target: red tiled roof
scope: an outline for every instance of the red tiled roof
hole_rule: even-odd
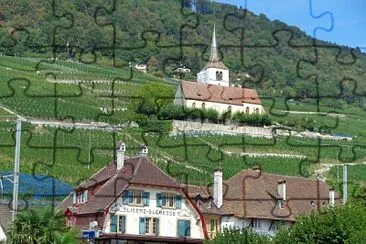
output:
[[[221,103],[237,105],[241,105],[244,103],[257,104],[261,104],[261,101],[257,93],[254,89],[235,87],[228,87],[216,85],[208,84],[203,84],[195,82],[183,81],[182,80],[181,85],[183,94],[186,99]]]
[[[131,184],[140,184],[160,186],[175,188],[181,188],[181,186],[173,179],[161,170],[145,157],[134,157],[125,160],[124,167],[120,170],[116,170],[116,163],[113,161],[108,165],[91,177],[85,182],[79,185],[77,188],[84,188],[87,186],[92,186],[92,183],[105,181],[101,187],[95,192],[89,191],[90,195],[87,203],[85,204],[76,206],[76,210],[72,205],[72,196],[71,194],[63,201],[59,207],[61,209],[65,209],[69,207],[78,214],[82,214],[102,212]]]
[[[265,173],[252,170],[243,170],[228,180],[224,182],[224,192],[224,199],[222,207],[216,212],[225,215],[234,215],[238,217],[272,219],[277,219],[294,221],[296,217],[302,214],[310,213],[313,210],[317,210],[317,206],[322,207],[323,201],[328,205],[329,191],[330,187],[323,182],[300,177],[286,176]],[[283,209],[277,206],[277,199],[279,199],[277,192],[278,180],[286,179],[286,194],[287,204]],[[213,196],[209,192],[212,188],[203,187],[187,186],[190,198],[194,198],[198,195],[205,197]],[[335,198],[339,200],[339,195],[335,192]],[[315,207],[310,204],[312,200],[316,205]]]
[[[284,219],[294,221],[296,216],[308,213],[318,208],[311,205],[312,200],[318,207],[322,207],[323,202],[328,203],[330,187],[323,182],[317,180],[313,180],[300,177],[286,176],[265,173],[252,170],[246,170],[240,172],[225,182],[229,188],[224,198],[224,203],[221,210],[226,214],[233,214],[240,217],[274,219]],[[286,179],[286,204],[284,208],[278,208],[277,203],[278,196],[277,192],[278,180]],[[340,197],[335,192],[335,199]]]

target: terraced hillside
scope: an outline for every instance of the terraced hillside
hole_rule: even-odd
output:
[[[228,136],[212,135],[187,137],[183,136],[172,137],[165,133],[145,133],[143,128],[127,128],[121,131],[114,131],[98,128],[71,129],[63,124],[72,120],[88,122],[102,121],[114,124],[122,124],[128,121],[128,113],[125,109],[130,100],[141,88],[144,83],[163,84],[176,88],[176,83],[134,71],[131,79],[125,78],[130,74],[130,70],[99,65],[89,65],[68,61],[43,62],[39,59],[29,59],[1,56],[0,61],[0,87],[0,118],[0,170],[11,170],[13,166],[15,115],[46,121],[60,121],[59,128],[35,125],[28,122],[23,123],[21,155],[21,171],[27,173],[47,174],[74,185],[91,175],[113,159],[115,142],[122,139],[127,145],[129,156],[135,155],[142,143],[148,144],[151,156],[162,169],[182,182],[188,182],[192,184],[208,184],[211,180],[212,171],[219,166],[223,168],[226,179],[241,170],[260,164],[264,171],[289,175],[316,177],[314,172],[329,164],[333,166],[329,171],[323,171],[322,176],[329,180],[341,182],[341,177],[336,173],[339,165],[345,162],[360,164],[350,167],[350,178],[359,184],[364,182],[359,172],[366,172],[366,167],[362,165],[366,157],[366,132],[361,129],[366,120],[366,116],[362,109],[351,104],[342,109],[329,114],[306,113],[314,110],[314,104],[289,102],[289,110],[293,113],[288,113],[283,101],[278,98],[279,104],[272,110],[270,101],[264,100],[265,107],[274,123],[290,126],[301,130],[301,123],[312,124],[316,130],[327,125],[330,133],[340,133],[353,136],[353,141],[338,141],[291,137],[278,137],[273,139],[257,138],[246,136]],[[101,108],[104,104],[107,109],[107,114],[103,115]],[[326,107],[321,107],[322,111],[331,111]]]

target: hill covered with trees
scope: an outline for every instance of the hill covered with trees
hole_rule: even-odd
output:
[[[150,71],[158,76],[171,76],[174,68],[182,64],[192,70],[184,79],[195,79],[194,74],[203,67],[208,57],[213,24],[215,21],[221,58],[230,69],[233,82],[244,82],[245,86],[257,88],[262,97],[291,97],[298,100],[314,102],[318,96],[323,104],[339,109],[346,103],[354,103],[366,109],[366,83],[365,85],[366,56],[357,47],[355,50],[334,44],[315,40],[296,27],[289,26],[277,20],[271,22],[264,14],[257,15],[232,5],[215,3],[204,0],[147,0],[133,1],[81,0],[76,2],[71,0],[59,1],[35,0],[17,0],[15,1],[3,1],[0,5],[0,52],[7,55],[26,56],[54,56],[60,59],[73,59],[88,63],[101,62],[105,59],[111,59],[115,65],[128,67],[128,63],[147,63]],[[243,75],[246,71],[252,76],[252,80],[244,80]],[[304,59],[315,63],[299,62]]]

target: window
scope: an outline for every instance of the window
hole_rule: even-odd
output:
[[[205,103],[203,102],[201,106],[202,109],[205,109]]]
[[[122,200],[124,205],[130,205],[145,206],[149,206],[149,202],[150,194],[151,193],[138,190],[134,190],[130,191],[125,191],[122,196]]]
[[[125,233],[126,231],[126,216],[118,215],[111,215],[110,228],[110,232],[117,233]]]
[[[157,203],[157,207],[167,208],[180,209],[181,209],[181,203],[182,199],[180,195],[176,195],[175,193],[157,193],[156,195]]]
[[[217,223],[217,219],[211,219],[210,222],[210,232],[217,232],[218,231],[217,228],[218,227]]]
[[[178,227],[177,230],[177,236],[180,237],[190,237],[190,221],[188,220],[178,220],[177,227]]]
[[[261,227],[261,223],[260,219],[253,219],[251,222],[251,227],[256,229],[260,229]]]
[[[141,217],[139,221],[139,234],[142,235],[159,235],[159,220],[158,218],[146,217],[148,218],[142,217]]]
[[[232,112],[232,106],[228,106],[228,112]]]
[[[249,107],[246,107],[246,114],[249,114]]]
[[[255,111],[256,114],[259,114],[259,108],[256,108]]]
[[[85,203],[88,201],[88,190],[84,190],[86,191],[78,191],[76,194],[76,203],[80,204]]]
[[[196,103],[194,101],[192,104],[192,108],[195,108],[196,107]]]
[[[221,81],[223,78],[223,73],[220,71],[216,71],[216,79],[217,81]]]

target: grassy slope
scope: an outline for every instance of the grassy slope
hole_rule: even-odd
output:
[[[356,136],[352,142],[321,141],[322,149],[319,156],[316,140],[293,138],[281,138],[277,140],[245,138],[237,136],[218,136],[195,138],[170,138],[165,136],[161,137],[154,135],[142,136],[140,132],[126,131],[115,135],[105,132],[89,132],[84,130],[66,131],[47,128],[35,128],[27,123],[23,125],[24,131],[22,139],[22,157],[21,172],[31,172],[44,173],[48,170],[51,175],[73,184],[89,176],[108,162],[113,158],[113,140],[123,139],[133,153],[137,152],[138,145],[143,142],[148,143],[152,157],[160,167],[181,181],[185,181],[186,174],[190,183],[201,184],[209,183],[212,170],[220,164],[224,169],[224,177],[229,178],[240,170],[251,167],[255,164],[261,164],[265,171],[290,175],[304,175],[307,171],[316,168],[310,163],[301,163],[301,159],[287,159],[275,157],[257,158],[245,158],[234,155],[222,155],[215,149],[210,148],[209,143],[226,151],[238,152],[267,152],[304,155],[311,160],[315,160],[319,157],[321,163],[340,163],[346,161],[363,162],[366,152],[360,145],[366,145],[364,131],[359,129],[363,127],[366,120],[365,113],[358,108],[350,105],[340,112],[346,116],[340,118],[337,127],[331,131]],[[1,95],[0,100],[1,104],[24,115],[29,115],[39,118],[53,119],[55,114],[53,110],[54,106],[51,98],[28,97],[31,95],[52,94],[54,85],[46,80],[45,72],[53,72],[57,79],[68,80],[76,79],[89,80],[108,80],[120,73],[125,75],[128,71],[106,66],[86,65],[64,61],[59,61],[54,64],[43,64],[41,75],[35,73],[35,66],[40,60],[34,59],[22,59],[1,56],[0,61]],[[90,83],[86,83],[80,86],[84,92],[78,97],[64,97],[59,112],[63,115],[72,115],[79,120],[92,120],[100,113],[99,108],[101,99],[96,93],[102,94],[111,89],[107,84],[95,85],[93,90]],[[0,121],[0,151],[1,169],[11,169],[13,157],[14,141],[9,132],[16,124]],[[133,79],[125,83],[117,84],[116,90],[121,94],[133,94],[139,88],[141,83],[150,82],[164,82],[163,80],[144,74],[134,73]],[[284,116],[270,115],[279,122],[305,119],[315,120],[317,125],[335,125],[336,119],[330,116],[308,115],[296,115],[291,114]],[[69,95],[78,90],[78,86],[74,84],[57,86],[57,93],[65,95]],[[312,104],[290,104],[290,110],[303,111],[316,111]],[[107,117],[106,121],[123,121],[124,115],[122,112]],[[122,107],[129,101],[120,97],[116,103],[118,107]],[[16,92],[13,96],[7,82],[12,79],[16,79],[10,84]],[[26,93],[23,88],[27,86],[27,81],[18,78],[28,79],[31,85]],[[168,162],[161,159],[162,154],[175,161]],[[350,171],[364,169],[363,165],[354,168],[350,166]],[[356,159],[353,158],[352,147],[356,148]],[[266,111],[269,111],[270,103],[265,103]],[[92,162],[90,169],[86,169],[88,162]],[[55,138],[57,150],[53,151]],[[0,110],[1,115],[6,115],[6,111]],[[276,109],[285,109],[278,105]]]

